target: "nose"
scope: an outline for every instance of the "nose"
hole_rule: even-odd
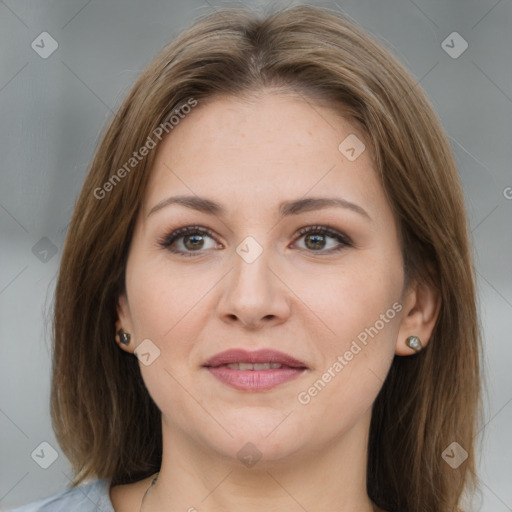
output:
[[[232,324],[242,324],[245,328],[254,330],[266,326],[277,325],[286,321],[290,315],[291,303],[291,292],[279,275],[279,271],[269,265],[268,250],[264,250],[255,261],[247,262],[235,252],[234,257],[234,267],[223,282],[222,295],[218,303],[217,312],[222,321]]]

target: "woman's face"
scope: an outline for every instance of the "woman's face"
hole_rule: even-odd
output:
[[[348,122],[329,109],[288,93],[265,93],[245,101],[226,96],[198,106],[178,124],[160,146],[131,244],[126,273],[126,296],[120,297],[119,323],[139,347],[140,368],[147,388],[163,414],[164,428],[224,456],[235,457],[248,442],[256,446],[264,459],[272,460],[320,449],[357,427],[368,429],[371,406],[383,383],[396,349],[397,339],[413,333],[404,333],[405,303],[403,266],[395,222],[371,161],[369,147],[363,150],[364,137]],[[279,351],[298,360],[305,368],[225,367],[210,368],[204,365],[214,356],[230,349]],[[262,357],[279,365],[280,356],[266,354]],[[234,360],[244,364],[244,356],[234,356]],[[180,195],[188,200],[170,202]]]

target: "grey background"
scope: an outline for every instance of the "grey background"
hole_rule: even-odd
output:
[[[62,246],[73,206],[102,131],[139,73],[156,53],[200,13],[220,3],[193,1],[42,0],[38,1],[8,0],[0,2],[0,237],[0,337],[1,343],[0,374],[0,511],[62,490],[69,483],[70,467],[54,438],[48,412],[50,363],[49,315]],[[472,509],[493,512],[512,511],[512,441],[510,436],[512,421],[511,331],[512,301],[511,257],[512,181],[512,66],[512,4],[510,0],[342,0],[324,5],[341,9],[385,44],[400,58],[426,91],[450,136],[465,190],[478,272],[478,288],[485,348],[486,397],[484,425],[479,434],[481,453],[479,464],[482,490]],[[60,45],[48,59],[42,59],[30,45],[46,30]],[[443,48],[442,42],[456,30],[470,45],[464,53],[453,59]],[[37,465],[44,457],[37,458],[40,443],[47,441],[59,456],[46,470]]]

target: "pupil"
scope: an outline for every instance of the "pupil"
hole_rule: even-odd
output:
[[[190,249],[191,248],[198,248],[203,240],[201,235],[189,235],[185,237],[185,246]],[[195,239],[195,243],[193,241],[190,247],[188,246],[187,241],[189,242]]]
[[[306,245],[308,240],[310,241],[312,240],[314,244],[312,248],[323,248],[325,244],[325,240],[323,240],[323,235],[316,234],[314,235],[308,235],[306,238]]]

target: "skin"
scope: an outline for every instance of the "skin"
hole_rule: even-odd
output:
[[[357,129],[331,109],[284,91],[264,91],[246,98],[219,97],[199,105],[161,142],[133,237],[126,269],[126,294],[119,298],[117,327],[131,334],[131,344],[119,347],[132,353],[142,340],[150,339],[161,353],[148,367],[139,362],[146,387],[163,414],[163,462],[159,478],[145,500],[144,510],[204,512],[257,511],[376,511],[366,492],[366,450],[372,406],[395,355],[410,356],[415,352],[404,344],[407,337],[416,334],[426,346],[439,310],[439,298],[432,289],[415,281],[405,290],[403,265],[395,221],[373,166],[369,147],[354,161],[349,161],[337,148],[350,133],[365,141]],[[238,391],[218,381],[202,366],[207,359],[223,350],[240,347],[249,350],[272,347],[305,362],[309,369],[298,378],[263,392]],[[396,301],[403,307],[306,406],[296,398],[318,380],[366,327],[372,326]],[[347,208],[332,207],[279,218],[278,203],[306,197],[339,197],[361,206],[371,219]],[[110,496],[117,512],[138,512],[142,497],[151,482],[150,477],[134,484],[112,487]],[[212,215],[174,204],[148,214],[160,201],[175,195],[195,195],[215,200],[226,208],[226,216]],[[188,238],[177,239],[173,247],[193,254],[189,257],[173,253],[158,243],[173,231],[192,224],[213,230],[214,239],[206,235],[194,246]],[[327,224],[350,238],[354,244],[332,253],[328,251],[341,244],[327,234],[316,241],[297,232],[301,227]],[[235,250],[248,235],[256,239],[264,252],[249,264]],[[262,457],[253,467],[245,467],[236,454],[249,442],[256,446]]]

